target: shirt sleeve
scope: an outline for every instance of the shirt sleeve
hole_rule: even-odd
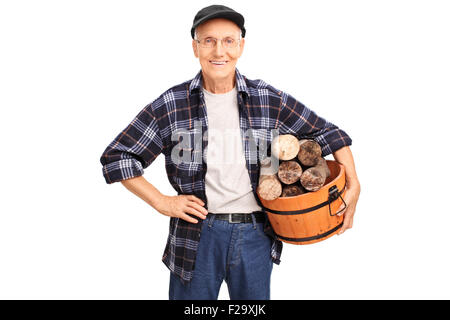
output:
[[[103,166],[103,176],[108,184],[143,175],[145,170],[156,158],[162,151],[163,146],[159,126],[153,110],[152,109],[152,104],[148,104],[132,121],[106,148],[100,158],[100,161]]]
[[[339,128],[334,124],[319,116],[313,111],[307,107],[290,95],[284,92],[281,93],[282,101],[282,108],[280,114],[281,123],[280,126],[280,134],[290,133],[296,135],[298,139],[312,139],[319,143],[322,149],[322,156],[324,157],[336,151],[345,146],[349,146],[352,144],[352,140],[346,132]]]

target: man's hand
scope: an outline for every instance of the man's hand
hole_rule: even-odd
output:
[[[205,220],[208,211],[204,207],[203,201],[194,195],[188,195],[168,196],[164,195],[141,175],[142,176],[135,177],[122,181],[122,184],[129,190],[150,205],[160,213],[167,216],[180,218],[192,223],[198,223],[198,221],[187,214],[191,214]]]
[[[352,228],[353,222],[353,218],[355,211],[360,192],[360,184],[356,173],[355,166],[352,153],[349,146],[346,146],[339,149],[333,153],[333,155],[336,161],[343,165],[345,169],[347,190],[344,197],[344,200],[348,207],[338,215],[340,216],[344,213],[344,218],[343,225],[338,233],[338,235],[343,233],[348,229]],[[338,210],[338,212],[344,208],[344,204],[342,204]]]
[[[346,183],[349,185],[345,193],[344,200],[347,205],[346,209],[339,213],[338,216],[344,215],[344,219],[343,224],[338,233],[338,236],[344,232],[348,229],[352,228],[353,222],[353,217],[356,209],[356,205],[359,198],[360,190],[360,185],[358,181],[350,183]],[[339,207],[338,212],[344,208],[344,203]]]
[[[199,217],[201,219],[205,219],[208,212],[204,207],[204,202],[196,196],[192,195],[186,195],[170,196],[162,195],[155,208],[159,212],[164,215],[172,217],[180,218],[188,222],[193,223],[198,223],[198,220],[193,218],[188,215],[189,214]]]

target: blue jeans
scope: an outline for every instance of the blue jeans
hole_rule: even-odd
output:
[[[189,283],[183,284],[176,275],[170,273],[169,300],[216,300],[223,280],[227,283],[230,300],[270,300],[270,280],[273,264],[271,256],[271,239],[263,232],[263,223],[257,223],[253,218],[253,223],[230,223],[226,221],[214,219],[214,214],[209,214],[203,223],[196,259],[193,277]]]

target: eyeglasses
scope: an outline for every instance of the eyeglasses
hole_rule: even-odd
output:
[[[216,47],[218,39],[211,37],[207,37],[200,40],[196,40],[200,45],[203,48],[212,48]],[[237,40],[231,37],[226,37],[222,39],[220,39],[223,47],[228,49],[232,48],[236,48],[239,42],[239,40]]]

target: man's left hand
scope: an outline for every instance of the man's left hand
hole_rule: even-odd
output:
[[[352,228],[354,214],[356,209],[356,205],[358,201],[360,192],[360,186],[359,182],[353,182],[347,185],[349,185],[345,193],[344,200],[347,206],[343,211],[338,214],[338,216],[342,216],[344,213],[344,219],[343,224],[338,233],[338,235],[342,234],[348,229]],[[339,207],[338,212],[344,208],[344,203]]]

